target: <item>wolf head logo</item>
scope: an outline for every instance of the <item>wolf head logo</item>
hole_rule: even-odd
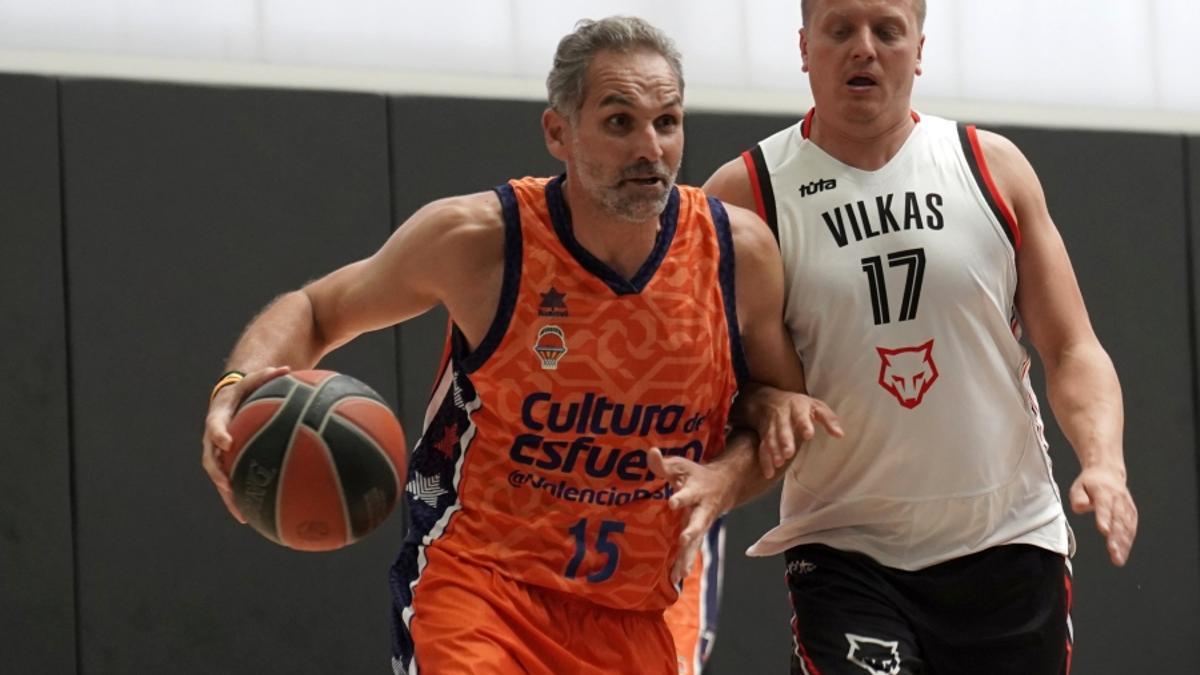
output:
[[[899,675],[901,662],[898,650],[898,641],[886,641],[847,633],[846,637],[850,645],[850,649],[846,659],[872,675]]]
[[[879,384],[897,398],[901,405],[910,409],[917,407],[938,377],[938,371],[932,356],[933,339],[921,345],[896,349],[876,348],[881,360]]]

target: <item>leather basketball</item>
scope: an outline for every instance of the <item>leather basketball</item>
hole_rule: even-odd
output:
[[[357,541],[376,529],[391,513],[403,488],[406,466],[405,436],[400,424],[386,402],[367,385],[347,375],[321,370],[296,371],[266,382],[243,401],[229,427],[233,442],[222,458],[235,498],[235,503],[249,525],[271,541],[297,550],[322,551],[337,549]]]

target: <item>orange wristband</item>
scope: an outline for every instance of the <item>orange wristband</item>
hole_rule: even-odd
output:
[[[244,379],[244,373],[237,371],[229,371],[222,375],[214,387],[210,395],[210,402],[214,399],[218,392],[225,387],[236,383]]]

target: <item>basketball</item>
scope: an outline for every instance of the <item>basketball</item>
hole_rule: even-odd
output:
[[[367,385],[351,377],[330,371],[309,370],[293,372],[269,381],[251,394],[240,406],[229,427],[234,442],[221,458],[232,487],[237,508],[253,528],[275,543],[298,550],[326,552],[358,541],[379,526],[393,510],[402,488],[406,464],[404,431],[387,403]]]

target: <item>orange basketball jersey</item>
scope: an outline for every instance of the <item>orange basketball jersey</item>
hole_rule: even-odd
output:
[[[471,351],[453,326],[448,357],[426,414],[424,432],[412,454],[406,491],[412,525],[392,573],[396,629],[395,666],[407,671],[413,655],[410,622],[420,620],[421,577],[431,548],[523,583],[574,596],[598,606],[623,610],[658,611],[673,603],[679,591],[667,579],[682,526],[681,515],[668,509],[669,485],[647,467],[649,447],[703,462],[722,451],[729,408],[745,370],[736,323],[732,242],[725,208],[693,187],[673,188],[652,254],[631,280],[619,276],[575,241],[560,178],[524,178],[496,188],[504,213],[506,263],[498,312],[483,341]]]

